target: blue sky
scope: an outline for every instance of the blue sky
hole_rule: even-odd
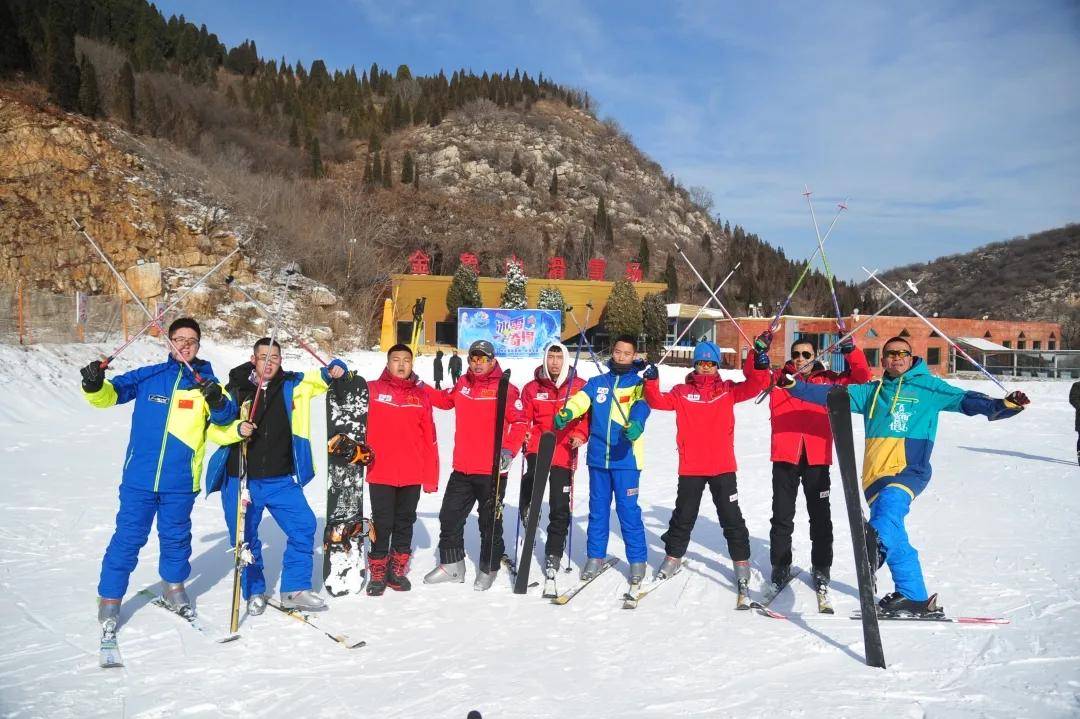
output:
[[[802,190],[811,187],[823,232],[838,202],[847,197],[849,207],[828,242],[830,264],[840,278],[864,279],[859,264],[884,268],[969,250],[979,245],[1080,220],[1080,4],[1073,2],[884,2],[880,3],[596,2],[557,1],[445,3],[387,0],[289,1],[162,0],[158,9],[206,25],[230,46],[252,38],[263,56],[310,62],[321,57],[332,68],[408,65],[417,73],[465,67],[480,71],[518,68],[587,90],[600,104],[600,117],[613,116],[643,150],[687,186],[702,185],[714,193],[716,214],[784,248],[790,257],[807,257],[817,245]]]

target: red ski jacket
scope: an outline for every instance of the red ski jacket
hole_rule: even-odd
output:
[[[435,492],[438,488],[439,459],[436,434],[433,418],[432,404],[424,385],[414,373],[408,379],[401,379],[384,370],[379,379],[368,383],[369,395],[369,410],[367,428],[367,444],[373,449],[375,458],[367,469],[366,482],[401,487],[420,484],[425,492]]]
[[[795,398],[787,391],[779,387],[773,387],[770,396],[771,420],[771,461],[798,464],[804,449],[808,465],[830,465],[832,461],[832,437],[827,411],[825,407]],[[826,370],[815,362],[815,368],[808,374],[795,374],[796,381],[804,381],[814,384],[859,384],[872,380],[872,375],[865,356],[861,349],[857,348],[847,355],[848,369],[842,373]],[[782,370],[774,370],[772,379],[775,384]]]
[[[525,455],[537,453],[540,435],[545,432],[553,430],[554,417],[564,405],[568,396],[572,396],[585,385],[585,381],[578,377],[567,380],[559,388],[549,376],[545,367],[541,365],[534,371],[534,378],[523,387],[521,394],[526,431],[525,442]],[[552,466],[575,470],[577,462],[577,449],[570,446],[570,438],[577,437],[583,442],[588,440],[589,428],[587,417],[583,416],[572,420],[563,430],[555,430],[556,445]]]
[[[660,392],[659,380],[647,380],[644,385],[644,397],[650,407],[659,410],[674,410],[676,414],[677,433],[676,438],[679,456],[679,476],[713,476],[737,470],[734,448],[734,404],[754,397],[768,386],[770,372],[754,368],[754,358],[752,352],[744,362],[743,369],[745,380],[741,382],[725,380],[718,375],[705,376],[692,372],[687,375],[685,383],[676,385],[668,392]]]
[[[455,409],[455,441],[453,457],[453,470],[464,474],[485,475],[492,473],[497,392],[499,380],[503,372],[496,359],[493,369],[486,375],[478,377],[468,370],[453,387],[442,391],[426,387],[433,406],[443,409]],[[520,449],[524,434],[524,423],[518,389],[511,383],[508,388],[504,422],[502,448],[516,452]]]

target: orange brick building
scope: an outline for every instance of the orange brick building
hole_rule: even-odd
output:
[[[934,375],[947,375],[953,370],[951,352],[947,342],[916,317],[899,317],[882,315],[871,320],[854,334],[857,345],[864,350],[876,377],[881,375],[880,351],[887,340],[894,336],[904,336],[911,345],[915,354],[923,358]],[[962,337],[983,339],[1009,349],[1036,351],[1061,350],[1061,326],[1057,323],[996,320],[978,320],[934,317],[930,320],[956,342]],[[786,315],[781,317],[769,354],[773,366],[781,366],[788,358],[793,339],[810,335],[815,337],[819,348],[824,349],[838,338],[836,321],[832,318],[792,316]],[[717,321],[715,330],[717,345],[736,349],[736,355],[727,355],[730,366],[734,367],[746,353],[748,345],[729,321]],[[767,329],[771,318],[736,318],[741,328],[750,339]],[[847,329],[852,328],[866,318],[855,315],[844,318]],[[830,358],[834,365],[839,358],[838,352]],[[965,348],[972,356],[979,356],[969,348]]]

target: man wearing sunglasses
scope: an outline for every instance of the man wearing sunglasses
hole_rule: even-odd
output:
[[[1014,391],[1002,399],[994,399],[982,393],[960,389],[932,375],[921,358],[913,356],[910,344],[903,337],[893,337],[884,344],[882,357],[883,377],[876,381],[848,387],[851,412],[863,414],[866,441],[862,482],[864,494],[870,507],[868,550],[872,568],[876,568],[882,555],[889,568],[896,590],[879,600],[879,611],[885,614],[904,616],[936,616],[944,613],[937,603],[937,595],[928,595],[917,551],[910,544],[904,522],[912,501],[925,489],[931,477],[930,457],[936,435],[938,415],[943,411],[985,416],[991,421],[1018,415],[1030,401],[1023,392]],[[780,382],[794,397],[821,405],[826,405],[829,387],[805,382],[795,382],[788,373]]]
[[[832,449],[832,435],[826,408],[796,398],[779,386],[769,393],[771,417],[772,506],[770,545],[772,591],[779,591],[789,580],[792,561],[792,538],[798,491],[801,483],[807,510],[811,548],[812,578],[823,609],[828,606],[827,591],[833,557],[833,531],[830,505]],[[785,373],[798,381],[817,385],[854,384],[870,381],[872,375],[864,354],[849,337],[840,346],[848,368],[843,372],[828,371],[817,358],[817,347],[812,338],[799,338],[791,345],[791,359],[773,374],[774,384]]]
[[[226,425],[236,417],[236,405],[218,382],[209,363],[196,357],[201,341],[201,328],[193,318],[179,318],[169,326],[170,354],[165,362],[141,367],[106,380],[100,361],[95,360],[81,370],[83,395],[95,407],[104,408],[135,401],[130,436],[119,492],[120,504],[114,533],[103,558],[98,589],[100,622],[114,625],[118,622],[120,605],[139,556],[156,517],[160,550],[158,569],[163,582],[163,599],[179,613],[194,613],[183,582],[190,576],[191,534],[191,512],[200,487],[203,454],[208,425]],[[202,378],[198,382],[184,362]]]
[[[665,544],[666,556],[657,571],[657,578],[669,577],[678,572],[687,549],[705,488],[709,487],[732,561],[738,589],[737,608],[749,609],[750,548],[748,531],[738,503],[737,468],[734,450],[735,404],[752,398],[768,386],[769,378],[768,338],[764,338],[764,350],[748,355],[743,366],[744,381],[738,382],[723,379],[719,374],[720,348],[712,342],[700,342],[694,349],[694,370],[668,392],[660,391],[657,366],[651,364],[644,372],[644,397],[650,408],[675,412],[677,429],[676,441],[679,457],[677,498],[667,531],[661,538]]]
[[[478,520],[480,535],[480,553],[474,589],[481,592],[490,589],[497,575],[504,552],[502,517],[499,511],[506,488],[506,476],[513,458],[524,439],[525,428],[518,388],[511,384],[507,392],[499,467],[500,476],[498,497],[492,484],[492,475],[498,386],[503,373],[496,358],[493,344],[486,340],[477,340],[468,348],[468,372],[451,388],[442,392],[426,387],[432,406],[446,410],[455,409],[455,440],[452,472],[446,487],[440,513],[439,564],[423,578],[425,584],[464,582],[465,568],[464,528],[473,507],[478,504]]]

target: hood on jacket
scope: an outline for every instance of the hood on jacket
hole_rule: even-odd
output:
[[[930,374],[928,367],[921,357],[913,356],[911,367],[904,373],[896,377],[891,377],[885,372],[883,372],[881,380],[884,383],[898,382],[902,380],[906,381],[916,376]]]
[[[554,383],[556,388],[561,388],[569,375],[570,367],[568,348],[560,342],[556,341],[548,344],[543,348],[541,365],[537,369],[534,377],[538,380],[547,379]],[[563,355],[564,361],[560,374],[556,377],[551,377],[546,366],[546,355],[552,348],[556,348],[560,349]]]

